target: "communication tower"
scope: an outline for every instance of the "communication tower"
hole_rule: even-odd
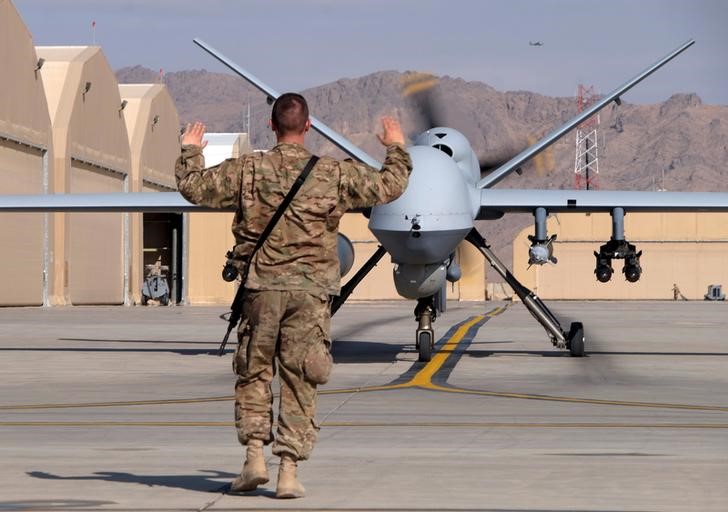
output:
[[[599,189],[598,149],[598,127],[601,120],[598,113],[578,125],[576,133],[576,148],[574,174],[574,188],[590,190]],[[579,84],[577,90],[577,111],[582,112],[600,98],[594,91],[594,86],[586,86]]]

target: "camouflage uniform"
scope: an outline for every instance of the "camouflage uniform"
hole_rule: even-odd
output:
[[[281,390],[277,433],[272,453],[290,455],[299,460],[308,458],[316,438],[318,428],[315,423],[316,385],[326,379],[326,360],[330,361],[329,313],[328,296],[339,294],[340,284],[337,239],[339,220],[348,209],[368,207],[392,201],[404,192],[411,169],[411,160],[402,146],[395,144],[387,147],[387,156],[381,171],[356,162],[321,158],[251,263],[243,309],[243,320],[238,329],[239,342],[233,364],[237,376],[235,414],[239,440],[244,445],[250,439],[261,439],[267,444],[272,441],[272,399],[271,384],[278,362]],[[243,267],[259,236],[311,156],[303,146],[282,142],[266,153],[253,153],[229,160],[205,170],[201,148],[185,145],[175,167],[178,187],[184,197],[195,204],[216,208],[237,207],[232,227],[236,242],[234,253],[236,264]]]

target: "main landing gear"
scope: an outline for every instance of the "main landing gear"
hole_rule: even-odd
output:
[[[582,357],[585,353],[585,340],[583,324],[579,322],[571,323],[569,331],[564,331],[557,319],[541,300],[541,299],[517,280],[490,249],[485,240],[474,227],[465,239],[477,248],[496,271],[501,275],[522,301],[524,305],[532,315],[543,327],[549,335],[554,346],[563,349],[568,349],[572,357]]]
[[[568,332],[563,330],[558,320],[540,299],[514,277],[490,249],[485,239],[473,228],[466,239],[477,248],[491,265],[506,281],[521,299],[528,310],[547,332],[554,346],[569,350],[571,356],[582,357],[585,353],[585,343],[584,328],[581,322],[572,322]],[[419,362],[430,362],[434,349],[434,331],[432,325],[439,311],[443,311],[444,294],[438,298],[437,294],[418,299],[414,313],[418,326],[415,339]],[[387,252],[380,245],[375,252],[355,275],[342,287],[340,295],[332,298],[331,311],[332,316],[337,312],[359,283],[377,264]]]

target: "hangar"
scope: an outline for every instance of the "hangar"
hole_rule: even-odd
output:
[[[126,191],[131,159],[125,120],[120,107],[121,101],[115,76],[100,48],[80,46],[76,47],[36,47],[37,55],[45,60],[41,70],[51,120],[53,157],[49,164],[49,193],[105,193]],[[126,300],[125,281],[128,277],[124,246],[124,216],[115,212],[96,215],[55,213],[50,216],[48,235],[51,273],[49,295],[51,304],[123,304]]]
[[[39,194],[48,191],[47,173],[52,156],[51,137],[51,126],[42,77],[38,70],[41,63],[35,50],[31,36],[11,2],[0,2],[0,66],[5,77],[12,77],[12,81],[4,78],[0,100],[0,181],[3,193],[14,194]],[[44,260],[45,226],[45,214],[7,214],[0,224],[0,236],[4,247],[15,247],[14,251],[4,251],[0,273],[0,305],[40,305],[47,301],[47,264]]]
[[[130,175],[128,191],[135,192],[175,191],[176,187],[174,172],[174,163],[179,153],[179,120],[175,104],[164,84],[120,84],[121,106],[127,126],[131,158]],[[183,219],[181,214],[149,213],[130,213],[127,231],[129,240],[125,249],[129,256],[130,294],[127,303],[142,304],[142,282],[151,268],[159,261],[159,266],[167,268],[166,274],[170,290],[170,301],[174,303],[181,301],[183,285],[182,252]]]
[[[0,97],[0,194],[82,193],[175,190],[174,161],[179,152],[179,120],[173,100],[163,84],[120,86],[100,47],[34,47],[32,37],[12,3],[3,0],[0,4],[0,64],[6,77]],[[129,304],[138,302],[144,262],[141,215],[119,214],[4,214],[0,234],[6,247],[0,267],[0,305]],[[171,229],[161,234],[151,219],[147,234],[152,240],[146,247],[156,250],[164,246],[171,253]],[[177,227],[181,239],[181,215]]]

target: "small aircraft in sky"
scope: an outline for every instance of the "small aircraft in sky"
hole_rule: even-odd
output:
[[[543,46],[543,42],[541,41],[529,41],[529,45],[531,46],[535,46],[535,47],[539,46]]]
[[[602,283],[612,278],[614,260],[624,259],[623,273],[627,281],[637,282],[642,272],[640,261],[641,252],[624,237],[624,217],[629,212],[728,211],[728,193],[711,193],[520,189],[499,189],[494,186],[552,145],[571,130],[613,102],[620,104],[622,95],[695,43],[692,38],[535,143],[503,163],[482,166],[464,135],[451,127],[433,125],[419,135],[408,149],[414,165],[407,189],[401,197],[391,203],[374,207],[368,212],[370,229],[381,245],[369,259],[342,288],[340,295],[332,301],[332,315],[343,304],[355,288],[385,254],[389,253],[394,263],[394,285],[402,297],[418,301],[414,313],[417,323],[415,341],[421,361],[430,361],[434,345],[433,321],[442,308],[436,303],[447,281],[456,282],[462,274],[454,257],[457,246],[464,240],[473,244],[516,293],[533,317],[542,325],[554,346],[580,358],[585,352],[584,326],[579,322],[572,322],[567,331],[539,297],[519,282],[496,256],[474,225],[475,220],[496,220],[510,212],[528,212],[534,215],[534,234],[530,236],[529,263],[538,266],[554,261],[553,238],[547,234],[546,218],[551,213],[592,212],[610,212],[612,219],[612,236],[596,253],[595,277]],[[205,210],[187,202],[177,192],[111,194],[0,196],[0,211],[64,211],[68,212],[111,211],[157,211],[176,212]],[[377,168],[381,166],[379,162],[313,116],[312,127],[351,157]],[[201,40],[195,39],[195,43],[267,96],[270,103],[280,96],[278,92]],[[340,234],[339,260],[352,260],[350,243]]]

